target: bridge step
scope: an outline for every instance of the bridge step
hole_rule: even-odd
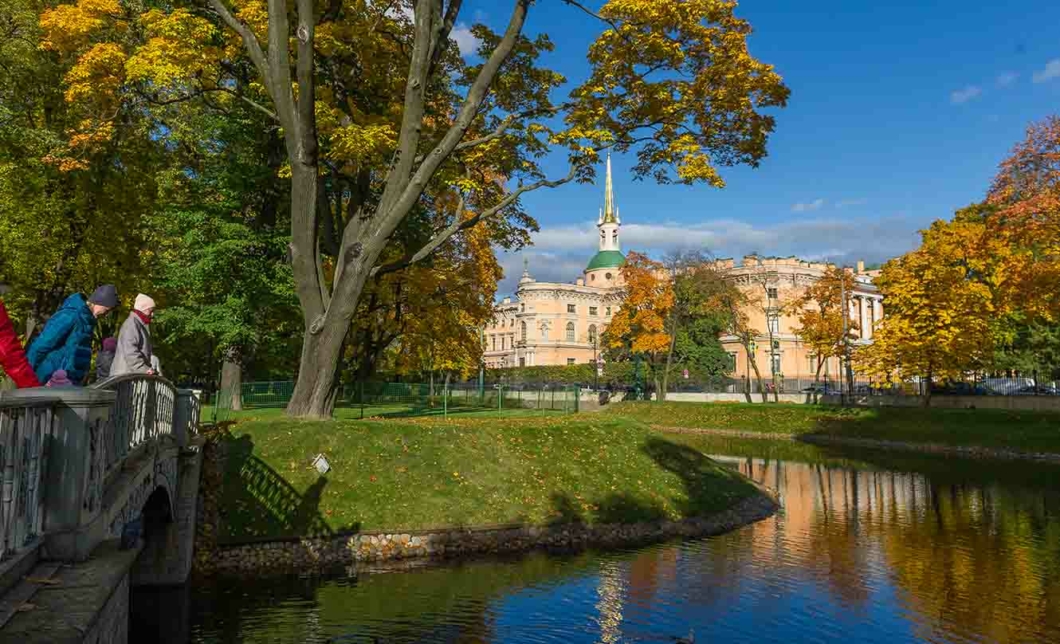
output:
[[[29,602],[33,608],[14,612],[0,629],[0,642],[17,642],[21,644],[79,644],[83,642],[105,642],[109,644],[126,644],[128,634],[128,607],[129,591],[128,574],[143,545],[122,551],[116,540],[103,542],[87,561],[58,566],[47,579],[53,579],[58,582],[33,583],[29,577],[24,581],[37,587]],[[40,566],[33,571],[34,579]],[[15,606],[25,606],[25,600]],[[21,585],[11,591],[21,589]]]
[[[45,562],[34,567],[29,574],[0,598],[0,630],[18,613],[35,608],[31,601],[40,588],[60,582],[54,576],[61,566],[60,562]]]

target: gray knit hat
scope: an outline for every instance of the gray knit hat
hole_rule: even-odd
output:
[[[118,306],[118,298],[116,288],[113,284],[105,284],[98,287],[89,298],[88,302],[112,308]]]

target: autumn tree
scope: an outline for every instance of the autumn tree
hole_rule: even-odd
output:
[[[68,100],[77,89],[62,82],[72,73],[71,63],[37,47],[42,33],[37,18],[42,4],[29,0],[3,0],[0,4],[0,282],[12,288],[5,301],[14,319],[27,321],[27,332],[48,317],[71,291],[90,291],[103,282],[114,282],[122,294],[131,294],[143,275],[143,217],[156,206],[156,174],[166,167],[160,144],[153,139],[149,122],[139,113],[108,105],[108,125],[105,132],[81,128],[92,116]]]
[[[960,378],[967,371],[989,363],[994,348],[997,316],[993,287],[998,263],[1003,260],[999,241],[988,237],[983,223],[956,220],[952,222],[937,221],[922,233],[922,242],[919,248],[885,264],[879,277],[874,280],[885,298],[887,313],[874,333],[873,344],[860,348],[855,357],[860,372],[886,380],[919,378],[926,382],[925,404],[929,404],[931,384],[937,378]]]
[[[459,56],[450,34],[461,16],[462,0],[419,0],[407,3],[247,0],[231,5],[219,0],[134,11],[111,0],[82,0],[43,12],[44,45],[73,63],[65,99],[91,115],[78,130],[98,145],[107,143],[113,105],[147,106],[194,100],[224,106],[238,100],[266,115],[282,132],[290,181],[290,261],[305,328],[298,379],[288,414],[323,418],[332,412],[339,358],[368,280],[426,259],[450,239],[486,221],[519,218],[514,209],[525,192],[591,179],[599,149],[637,153],[636,175],[666,182],[723,184],[718,167],[759,163],[775,121],[760,110],[784,105],[789,93],[773,69],[750,56],[746,46],[750,25],[734,15],[734,3],[705,0],[610,0],[597,13],[575,0],[562,2],[573,15],[588,14],[604,29],[589,49],[590,76],[560,104],[549,98],[565,79],[536,64],[540,54],[553,48],[546,35],[530,39],[522,34],[532,1],[515,0],[503,34],[475,25],[481,63],[467,64]],[[382,260],[390,238],[430,193],[454,195],[472,217],[453,217],[440,224],[423,246],[390,263]],[[566,150],[570,166],[565,176],[546,178],[537,160],[550,149]]]
[[[856,337],[858,323],[850,319],[850,304],[855,282],[853,274],[845,269],[830,264],[821,276],[784,307],[784,312],[797,318],[798,324],[794,331],[813,352],[815,359],[814,382],[819,381],[820,373],[826,361],[833,357],[846,360],[849,342]]]
[[[663,263],[653,260],[640,253],[629,252],[622,270],[622,303],[615,312],[601,339],[611,359],[634,358],[643,357],[652,378],[658,400],[665,400],[664,380],[672,345],[672,337],[667,331],[667,324],[675,303],[673,283]]]
[[[735,296],[735,286],[722,271],[718,270],[712,257],[704,251],[684,251],[669,254],[663,262],[673,286],[674,302],[666,317],[665,328],[670,340],[661,379],[659,399],[665,399],[671,378],[678,369],[687,369],[700,375],[718,375],[728,371],[728,356],[718,337],[728,331],[729,321],[727,302]]]

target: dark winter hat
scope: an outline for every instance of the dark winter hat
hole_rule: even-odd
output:
[[[116,350],[117,340],[113,337],[107,337],[102,340],[102,350],[112,352]]]
[[[88,302],[112,308],[118,306],[118,298],[116,288],[113,284],[105,284],[98,287],[89,298]]]

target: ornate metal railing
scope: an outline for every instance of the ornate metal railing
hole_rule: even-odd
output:
[[[33,399],[0,400],[0,495],[0,560],[6,559],[13,553],[35,541],[43,532],[44,502],[44,478],[46,474],[46,447],[56,427],[56,408],[61,401],[44,397]]]
[[[127,374],[98,382],[94,388],[116,392],[116,399],[111,418],[111,431],[106,444],[105,470],[109,472],[114,466],[121,463],[130,452],[156,438],[174,433],[174,415],[177,391],[173,384],[162,377],[143,374]]]

